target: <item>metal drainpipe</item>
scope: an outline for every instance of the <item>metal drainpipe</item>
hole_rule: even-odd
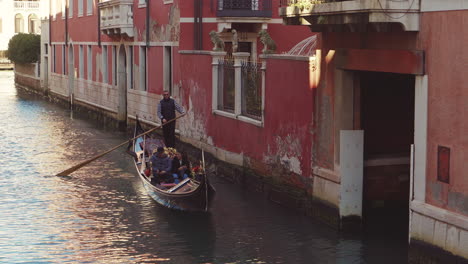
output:
[[[101,39],[100,28],[101,24],[100,26],[101,15],[99,5],[97,9],[98,27],[97,33],[98,35],[98,46],[101,47]]]
[[[65,46],[68,46],[68,10],[69,6],[68,5],[68,1],[66,1],[65,16],[65,37],[64,35],[65,39]]]
[[[150,2],[151,2],[150,0],[146,0],[146,44],[147,48],[149,48],[150,40]]]
[[[49,14],[49,44],[50,48],[52,46],[51,42],[52,26],[51,27],[52,21],[52,15]]]
[[[199,49],[202,50],[203,50],[203,0],[199,0]]]
[[[198,35],[197,33],[198,29],[197,24],[198,20],[197,16],[198,14],[197,10],[198,6],[197,4],[198,0],[194,0],[194,25],[193,23],[194,29],[194,36],[193,34],[194,40],[194,50],[198,50]]]
[[[51,38],[52,30],[51,32],[52,26],[51,28],[52,18],[52,7],[50,6],[52,6],[49,2],[49,45],[50,47],[52,46],[51,42]],[[50,52],[50,48],[49,49],[49,54]]]

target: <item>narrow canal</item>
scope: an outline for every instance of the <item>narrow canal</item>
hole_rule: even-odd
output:
[[[174,212],[160,207],[145,192],[135,173],[130,157],[122,151],[116,151],[76,171],[69,179],[52,175],[127,140],[124,134],[102,128],[98,124],[75,117],[70,111],[51,104],[36,96],[30,95],[14,87],[13,72],[0,70],[0,263],[277,263],[407,263],[407,235],[403,232],[385,232],[389,226],[378,226],[362,235],[343,235],[324,225],[266,200],[258,195],[242,191],[240,187],[216,178],[212,180],[217,192],[215,203],[210,214],[191,214]]]

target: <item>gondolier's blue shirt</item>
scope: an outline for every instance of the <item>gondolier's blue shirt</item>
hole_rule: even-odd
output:
[[[165,171],[169,173],[171,170],[171,160],[165,153],[163,157],[160,157],[156,155],[152,155],[151,159],[150,159],[152,166],[153,171]]]

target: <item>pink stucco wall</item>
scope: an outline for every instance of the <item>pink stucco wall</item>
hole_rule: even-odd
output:
[[[182,83],[183,91],[182,101],[186,104],[189,99],[192,103],[192,110],[203,125],[205,130],[206,136],[212,139],[214,145],[230,152],[241,153],[251,162],[251,166],[255,167],[259,163],[267,164],[271,173],[275,166],[281,167],[281,162],[289,163],[285,160],[299,160],[300,174],[290,172],[280,177],[302,188],[308,188],[306,179],[311,175],[311,153],[313,138],[312,132],[314,108],[314,100],[316,84],[313,74],[309,70],[309,61],[267,59],[265,94],[264,126],[262,127],[223,116],[212,114],[211,105],[212,84],[211,79],[211,55],[184,55],[181,58],[181,72],[185,73]]]
[[[426,51],[426,67],[428,78],[428,112],[427,171],[427,191],[426,200],[431,204],[468,216],[468,179],[467,175],[468,167],[468,84],[468,52],[466,48],[468,41],[468,33],[467,22],[468,11],[452,11],[450,12],[434,12],[422,14],[419,46]],[[450,147],[450,179],[448,184],[437,180],[437,150],[438,146]]]

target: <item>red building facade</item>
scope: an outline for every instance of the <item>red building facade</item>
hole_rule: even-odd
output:
[[[356,192],[355,201],[363,207],[362,211],[353,211],[367,220],[376,212],[395,221],[409,221],[410,243],[416,253],[421,245],[430,248],[435,260],[445,262],[468,258],[467,243],[468,227],[466,162],[468,146],[464,135],[468,132],[465,118],[467,93],[466,77],[462,72],[467,70],[466,62],[468,58],[462,47],[468,43],[465,18],[468,13],[468,5],[462,1],[363,1],[324,1],[301,8],[293,1],[284,1],[280,11],[287,24],[303,24],[304,19],[313,32],[320,32],[321,43],[318,58],[321,66],[320,83],[317,92],[317,115],[327,117],[317,122],[317,130],[330,132],[318,134],[316,144],[326,142],[323,151],[317,153],[316,166],[332,171],[331,175],[320,175],[320,168],[314,171],[314,186],[319,178],[328,183],[336,181],[342,191],[335,194],[341,197],[339,204],[340,210],[345,202],[342,198],[349,192]],[[351,131],[362,136],[343,144],[343,131]],[[410,260],[416,263],[427,263],[430,259],[414,254]],[[349,163],[350,155],[363,156],[362,163]],[[354,152],[349,152],[346,144],[359,146],[363,142],[362,150],[356,147]],[[353,165],[363,171],[350,170]],[[354,179],[352,184],[347,183],[350,177]],[[358,186],[355,182],[362,182],[362,188]],[[443,251],[447,259],[438,253]]]
[[[170,1],[114,0],[97,2],[88,0],[57,1],[51,3],[51,13],[49,27],[49,38],[43,38],[48,49],[43,51],[44,68],[50,70],[43,82],[49,94],[67,101],[74,106],[92,109],[118,120],[123,125],[137,116],[144,122],[153,125],[160,123],[156,115],[156,108],[163,90],[168,90],[188,111],[188,115],[178,122],[178,129],[182,140],[212,153],[220,160],[242,167],[251,168],[256,174],[272,176],[275,180],[299,189],[304,197],[313,193],[312,170],[313,127],[315,102],[314,98],[318,72],[312,49],[314,42],[310,40],[307,52],[300,54],[286,54],[300,41],[314,36],[307,27],[285,26],[278,14],[279,1],[274,0],[250,1]],[[214,50],[216,41],[225,48]]]
[[[157,125],[156,107],[163,90],[168,90],[189,112],[178,124],[181,140],[210,152],[218,159],[254,172],[258,179],[276,184],[259,184],[255,188],[268,192],[271,199],[296,206],[344,228],[347,223],[365,222],[377,216],[397,216],[394,221],[409,224],[410,243],[434,246],[457,257],[467,259],[468,227],[468,183],[465,175],[468,144],[464,135],[468,134],[465,77],[467,55],[463,48],[467,43],[466,18],[468,6],[461,0],[442,2],[433,0],[393,1],[382,0],[316,1],[257,0],[247,1],[111,0],[98,3],[90,0],[52,0],[47,53],[43,55],[49,73],[43,83],[50,93],[71,103],[100,111],[124,124],[138,116],[147,124]],[[301,52],[288,52],[294,47]],[[290,189],[288,198],[283,197]]]

